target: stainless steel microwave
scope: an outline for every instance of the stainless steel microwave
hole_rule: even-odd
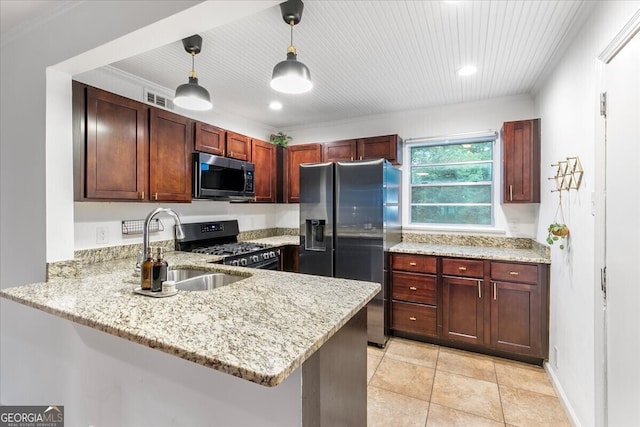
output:
[[[254,181],[255,165],[252,163],[230,158],[203,153],[193,153],[193,187],[192,196],[196,199],[208,199],[234,201],[247,201],[255,198]]]

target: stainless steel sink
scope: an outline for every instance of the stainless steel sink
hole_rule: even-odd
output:
[[[167,273],[167,280],[172,280],[177,282],[196,277],[212,273],[213,272],[194,269],[170,269]]]
[[[245,276],[233,275],[225,273],[214,273],[200,270],[186,269],[178,269],[174,270],[169,270],[167,276],[167,280],[172,280],[176,281],[176,288],[180,290],[193,291],[199,291],[215,289],[219,287],[225,286],[246,278]]]

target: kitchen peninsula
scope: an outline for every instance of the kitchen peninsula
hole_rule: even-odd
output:
[[[171,268],[195,268],[246,276],[244,280],[210,291],[181,291],[173,297],[151,298],[132,293],[139,279],[132,274],[134,261],[129,259],[86,265],[78,277],[3,289],[0,296],[24,305],[3,301],[2,321],[14,325],[3,339],[3,347],[11,347],[16,367],[8,383],[24,385],[24,389],[14,394],[39,402],[38,396],[57,396],[58,401],[50,404],[65,405],[68,425],[297,425],[310,426],[333,425],[366,425],[366,311],[361,309],[380,289],[380,284],[211,264],[211,256],[171,251],[166,257]],[[58,391],[37,390],[49,383]]]

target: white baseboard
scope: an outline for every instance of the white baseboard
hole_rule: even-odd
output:
[[[569,420],[573,427],[582,427],[575,412],[572,407],[552,367],[547,360],[547,362],[544,362],[544,368],[550,378],[555,391],[569,419]]]

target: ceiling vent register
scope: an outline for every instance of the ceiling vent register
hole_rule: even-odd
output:
[[[170,110],[174,110],[173,100],[166,96],[155,93],[150,90],[145,88],[144,91],[144,98],[147,103],[164,108]]]

